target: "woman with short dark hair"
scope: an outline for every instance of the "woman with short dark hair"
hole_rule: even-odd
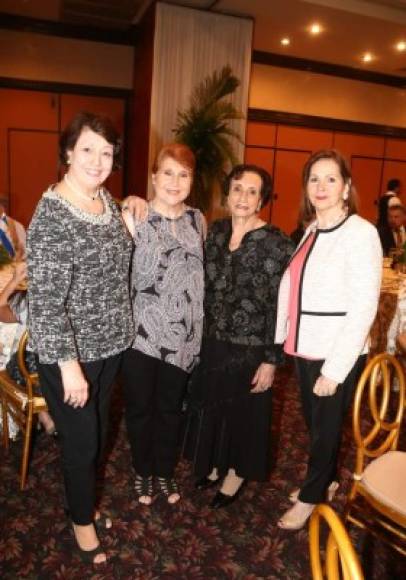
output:
[[[116,204],[102,185],[118,162],[120,147],[119,137],[110,121],[90,113],[79,113],[66,128],[60,138],[60,156],[67,169],[63,179],[44,193],[37,207],[28,232],[27,256],[29,277],[29,330],[33,349],[38,355],[38,368],[42,390],[57,428],[61,441],[66,500],[80,556],[85,562],[99,564],[106,561],[106,555],[99,542],[94,523],[110,527],[111,523],[95,511],[96,470],[106,439],[111,388],[123,353],[131,343],[133,330],[128,284],[129,266],[132,244]]]
[[[282,349],[274,343],[277,294],[280,279],[293,248],[292,242],[277,228],[264,222],[259,216],[260,209],[269,201],[272,184],[269,174],[261,168],[248,164],[235,166],[225,181],[224,195],[232,217],[214,222],[209,229],[205,247],[205,322],[200,364],[192,376],[188,423],[185,440],[185,454],[194,464],[194,470],[197,477],[196,488],[203,489],[217,485],[221,486],[210,506],[216,509],[225,507],[236,499],[244,480],[265,481],[269,476],[270,450],[271,391],[276,365],[282,362]]]

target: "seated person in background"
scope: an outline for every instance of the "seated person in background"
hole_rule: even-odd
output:
[[[383,193],[379,200],[377,226],[387,225],[388,221],[387,219],[388,209],[390,207],[402,205],[402,202],[400,198],[401,184],[400,180],[396,178],[388,180],[387,187],[387,191]]]
[[[22,325],[24,332],[26,325],[28,312],[26,291],[20,291],[16,290],[20,283],[26,278],[27,270],[26,264],[22,262],[17,264],[14,269],[12,278],[0,293],[0,323],[18,323]],[[11,355],[6,366],[7,371],[11,378],[19,384],[24,384],[24,379],[19,368],[17,360],[17,351],[15,350]],[[52,435],[56,434],[55,426],[51,416],[48,412],[43,411],[38,414],[39,420],[47,434]],[[27,350],[25,354],[25,362],[29,372],[37,372],[34,353]],[[35,394],[41,396],[40,391]]]
[[[398,358],[401,363],[404,370],[406,373],[406,360],[405,356],[406,354],[406,283],[404,280],[399,289],[398,301],[395,314],[390,325],[387,335],[387,345],[386,349],[388,353],[395,356],[399,354],[403,355]],[[395,391],[399,389],[399,386],[395,381],[392,387]]]
[[[406,352],[406,283],[405,281],[400,285],[396,311],[389,328],[387,335],[387,352],[392,355],[395,355],[399,346],[401,351]]]
[[[24,226],[20,223],[8,216],[6,214],[5,206],[2,199],[0,199],[0,242],[4,247],[10,256],[12,258],[18,260],[24,259],[25,255],[26,234]]]
[[[399,205],[388,207],[387,224],[382,224],[377,227],[383,250],[384,255],[388,255],[391,249],[402,248],[402,247],[406,240],[406,234],[404,225],[406,214],[405,206]]]

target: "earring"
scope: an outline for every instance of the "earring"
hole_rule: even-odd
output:
[[[67,160],[67,165],[70,165],[71,164],[71,160],[69,157]]]
[[[259,204],[256,210],[257,214],[261,209],[261,204]]]
[[[343,194],[343,200],[346,201],[347,201],[349,196],[348,195],[348,191],[345,191]]]

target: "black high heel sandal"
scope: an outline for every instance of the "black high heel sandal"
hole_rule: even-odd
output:
[[[219,477],[215,479],[210,479],[209,477],[205,476],[196,481],[194,485],[195,489],[201,490],[205,490],[215,486],[219,484],[221,478]]]
[[[134,488],[137,496],[138,502],[142,505],[151,505],[153,501],[153,496],[154,492],[152,476],[143,477],[143,476],[137,474],[135,477]],[[147,501],[141,501],[142,498],[148,498]]]
[[[113,526],[112,518],[107,514],[105,514],[99,513],[99,517],[95,517],[94,520],[94,524],[96,528],[97,531],[101,532],[106,530],[110,530]]]
[[[176,480],[172,478],[157,477],[156,480],[157,490],[161,493],[167,498],[167,502],[171,505],[176,504],[181,499],[178,486]],[[172,496],[174,496],[176,495],[179,497],[173,501],[170,501]]]
[[[113,525],[112,517],[108,514],[103,514],[100,512],[98,512],[99,517],[94,517],[93,521],[96,531],[100,532],[111,529]],[[64,511],[66,517],[71,520],[70,510],[65,506]]]
[[[228,495],[219,490],[215,495],[210,504],[210,507],[214,509],[219,509],[224,508],[230,505],[237,500],[246,484],[246,480],[243,480],[240,486],[237,490],[233,495]]]

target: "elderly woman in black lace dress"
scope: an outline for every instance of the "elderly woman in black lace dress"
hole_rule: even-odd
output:
[[[280,230],[260,219],[259,212],[269,199],[272,184],[269,174],[261,168],[251,165],[239,165],[232,170],[225,183],[225,192],[231,217],[213,223],[209,230],[206,242],[205,289],[205,327],[200,363],[192,376],[189,417],[185,438],[185,455],[193,461],[197,480],[196,487],[202,489],[220,484],[220,488],[210,505],[214,508],[224,507],[235,500],[244,480],[265,481],[269,474],[272,386],[276,367],[282,360],[281,346],[274,344],[277,294],[281,276],[293,250],[293,243]]]

